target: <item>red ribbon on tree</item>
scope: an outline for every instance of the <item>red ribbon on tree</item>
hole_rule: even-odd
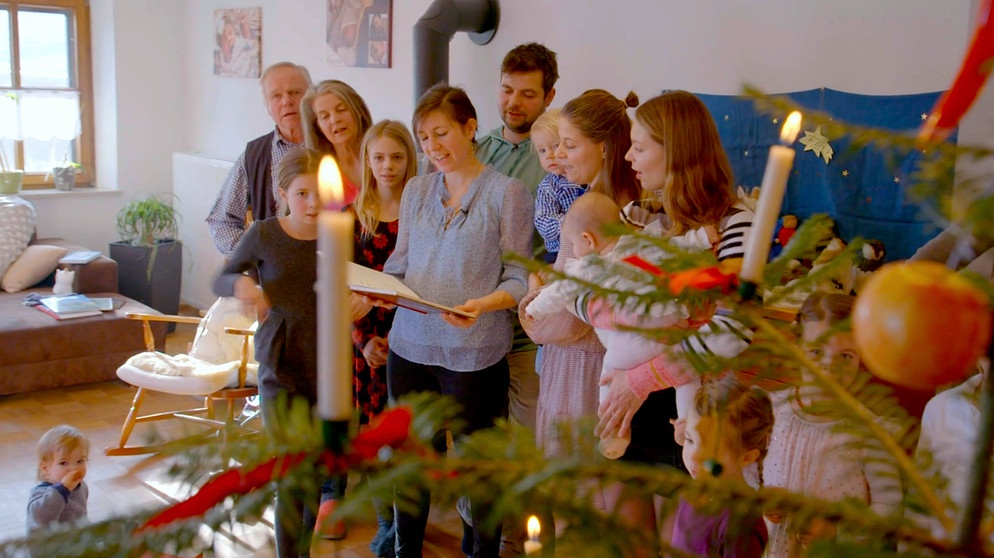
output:
[[[240,469],[229,470],[207,482],[193,496],[166,509],[155,515],[138,528],[139,532],[146,529],[158,527],[180,520],[201,516],[229,496],[235,494],[245,494],[264,485],[269,482],[283,478],[287,473],[306,459],[310,452],[302,452],[294,454],[277,456],[247,471]],[[375,458],[382,447],[387,446],[398,448],[407,440],[412,419],[411,411],[406,408],[394,408],[376,417],[374,426],[358,434],[352,441],[348,452],[341,456],[325,450],[318,459],[333,474],[344,472],[352,465]]]
[[[919,141],[926,142],[944,139],[956,128],[962,117],[973,103],[990,74],[994,60],[994,22],[991,17],[992,0],[983,0],[978,15],[976,29],[959,71],[950,89],[945,92],[936,104],[919,133]]]
[[[727,273],[719,266],[712,266],[697,268],[675,272],[667,272],[636,255],[625,257],[622,261],[642,270],[657,276],[666,278],[669,290],[674,295],[679,295],[686,289],[705,290],[720,288],[723,293],[728,293],[735,289],[738,283],[738,275],[733,273]]]

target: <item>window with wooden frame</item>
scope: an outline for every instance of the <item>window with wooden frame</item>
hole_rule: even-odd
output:
[[[94,184],[94,129],[89,10],[87,0],[0,0],[0,152],[5,168],[24,170],[23,188],[52,188],[51,168],[59,166],[79,166],[75,184],[82,186]]]

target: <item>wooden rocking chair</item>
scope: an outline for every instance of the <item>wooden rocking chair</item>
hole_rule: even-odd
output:
[[[126,318],[142,321],[146,351],[131,358],[117,370],[118,377],[137,388],[131,407],[124,422],[118,446],[104,449],[107,456],[118,456],[154,453],[163,448],[164,444],[129,446],[128,441],[137,423],[170,419],[177,419],[205,426],[220,433],[223,444],[226,433],[232,428],[244,427],[248,419],[236,420],[235,405],[259,394],[250,370],[249,347],[255,330],[231,327],[223,327],[224,334],[241,336],[241,358],[237,361],[213,364],[196,359],[184,354],[171,356],[155,351],[155,341],[150,322],[165,322],[202,325],[203,320],[197,317],[127,313]],[[140,410],[148,390],[178,395],[203,396],[203,405],[198,407],[141,415]],[[216,401],[224,401],[226,405],[225,415],[222,420],[217,417],[215,407]],[[178,364],[193,373],[180,375],[167,373]]]

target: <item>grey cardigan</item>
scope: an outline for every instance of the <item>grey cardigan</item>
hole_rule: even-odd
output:
[[[399,220],[400,225],[396,248],[384,266],[384,271],[399,278],[423,298],[453,307],[502,289],[518,302],[527,291],[527,270],[520,265],[503,261],[504,254],[530,255],[533,230],[533,201],[523,184],[496,171],[488,164],[461,198],[461,206],[450,218],[445,205],[448,195],[441,172],[418,176],[408,183],[402,197]],[[480,370],[495,364],[511,349],[513,309],[484,313],[471,328],[458,328],[445,323],[438,314],[425,315],[399,307],[389,337],[391,350],[409,361],[464,372]]]

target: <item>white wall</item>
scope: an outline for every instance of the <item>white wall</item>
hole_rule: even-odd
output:
[[[106,251],[108,243],[117,239],[115,223],[117,211],[128,201],[153,193],[170,194],[172,189],[171,174],[171,153],[184,148],[186,101],[194,96],[185,88],[186,74],[182,66],[186,44],[182,17],[186,12],[186,3],[176,0],[91,0],[94,69],[97,181],[98,188],[119,191],[119,195],[69,194],[63,193],[28,196],[37,209],[39,237],[56,236],[71,239],[82,245]]]
[[[484,129],[500,124],[495,107],[499,64],[506,50],[522,42],[538,40],[559,53],[561,79],[555,104],[561,104],[590,87],[602,87],[620,96],[632,89],[645,99],[666,87],[712,93],[737,93],[746,81],[772,92],[797,90],[823,86],[865,94],[891,94],[939,90],[948,87],[966,45],[969,29],[970,1],[936,2],[932,0],[809,0],[697,0],[629,0],[625,2],[538,0],[503,0],[498,34],[488,46],[477,46],[461,33],[450,43],[451,83],[465,85],[476,104]],[[332,68],[326,63],[322,45],[324,33],[323,0],[269,1],[263,4],[264,65],[286,58],[307,65],[315,79],[335,77],[349,82],[365,97],[376,119],[395,116],[407,121],[413,108],[412,75],[412,26],[432,2],[425,0],[394,1],[394,66],[391,70]],[[259,103],[256,83],[209,76],[210,12],[226,2],[204,0],[191,10],[191,51],[187,66],[198,71],[194,90],[204,93],[193,102],[192,149],[232,157],[239,153],[242,142],[269,127]],[[227,138],[220,130],[232,131]]]
[[[476,46],[462,33],[451,41],[450,82],[465,86],[477,107],[483,130],[499,125],[496,102],[499,63],[507,49],[525,41],[540,41],[559,53],[561,79],[555,104],[560,105],[589,87],[605,88],[620,96],[632,89],[645,100],[665,87],[724,94],[736,93],[746,81],[772,93],[824,86],[864,94],[896,94],[940,90],[949,87],[969,40],[976,0],[806,0],[630,0],[611,2],[600,0],[502,0],[499,30],[490,45]],[[97,60],[98,99],[115,105],[116,137],[101,144],[100,186],[123,189],[124,196],[85,199],[83,212],[68,208],[64,197],[39,202],[43,235],[67,235],[64,231],[86,229],[86,243],[99,248],[114,238],[112,221],[118,207],[138,192],[168,190],[170,151],[194,151],[233,160],[248,141],[273,127],[262,106],[257,80],[212,76],[212,12],[217,8],[246,6],[238,0],[92,0],[95,37],[112,30],[112,38],[95,39],[94,55],[117,57],[110,69]],[[325,0],[257,0],[249,4],[263,8],[263,65],[286,59],[307,65],[315,80],[335,77],[349,82],[364,96],[375,117],[408,120],[413,109],[412,28],[432,0],[394,0],[393,69],[335,68],[327,64],[323,45]],[[973,133],[971,123],[981,119],[972,113],[963,130],[964,137],[990,137],[989,129]],[[114,125],[114,118],[98,111],[98,125]]]

